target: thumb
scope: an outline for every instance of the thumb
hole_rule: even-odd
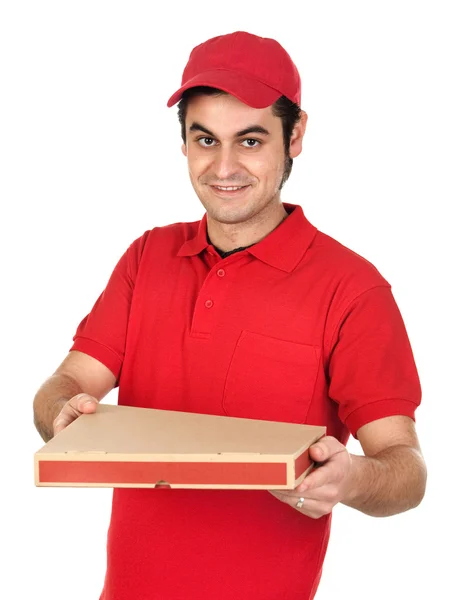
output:
[[[71,402],[76,410],[81,413],[92,413],[96,411],[99,401],[94,397],[90,395],[85,393],[81,393],[71,399]]]
[[[314,443],[309,449],[310,457],[316,462],[323,462],[332,458],[333,456],[337,455],[346,450],[343,444],[337,439],[332,436],[325,436],[318,441]]]
[[[315,443],[309,448],[309,452],[312,459],[316,462],[320,462],[326,460],[327,456],[327,450],[324,444],[319,443]]]

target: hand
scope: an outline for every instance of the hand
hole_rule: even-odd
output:
[[[55,436],[82,414],[93,413],[96,411],[99,400],[88,394],[82,393],[73,397],[65,403],[62,409],[53,422],[53,432]]]
[[[345,497],[351,469],[351,457],[345,447],[334,437],[326,436],[309,448],[310,457],[318,464],[294,490],[271,490],[270,493],[280,500],[290,505],[297,510],[310,517],[317,519],[331,512],[334,506]],[[296,504],[301,497],[305,499],[301,508],[297,508]]]

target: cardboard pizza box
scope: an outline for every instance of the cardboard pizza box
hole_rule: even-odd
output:
[[[173,488],[236,489],[291,489],[300,483],[313,466],[307,449],[327,432],[325,427],[162,410],[103,404],[99,404],[96,413],[82,415],[35,453],[35,482],[37,486],[94,487],[135,487],[150,488],[164,481]]]

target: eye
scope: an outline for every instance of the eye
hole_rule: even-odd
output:
[[[260,145],[260,141],[257,140],[252,138],[248,138],[242,142],[243,144],[247,143],[250,145],[245,145],[245,147],[250,148],[254,148]]]
[[[213,146],[215,141],[213,138],[206,137],[202,137],[197,140],[201,146],[201,147],[205,147],[204,148]]]

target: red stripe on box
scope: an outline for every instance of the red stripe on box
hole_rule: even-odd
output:
[[[181,484],[272,485],[286,485],[286,463],[241,463],[163,462],[123,462],[101,461],[41,461],[39,463],[39,483],[134,484],[153,484],[162,480],[174,485]]]
[[[308,450],[307,450],[295,459],[295,480],[304,473],[305,470],[311,465],[312,461],[310,458]]]

